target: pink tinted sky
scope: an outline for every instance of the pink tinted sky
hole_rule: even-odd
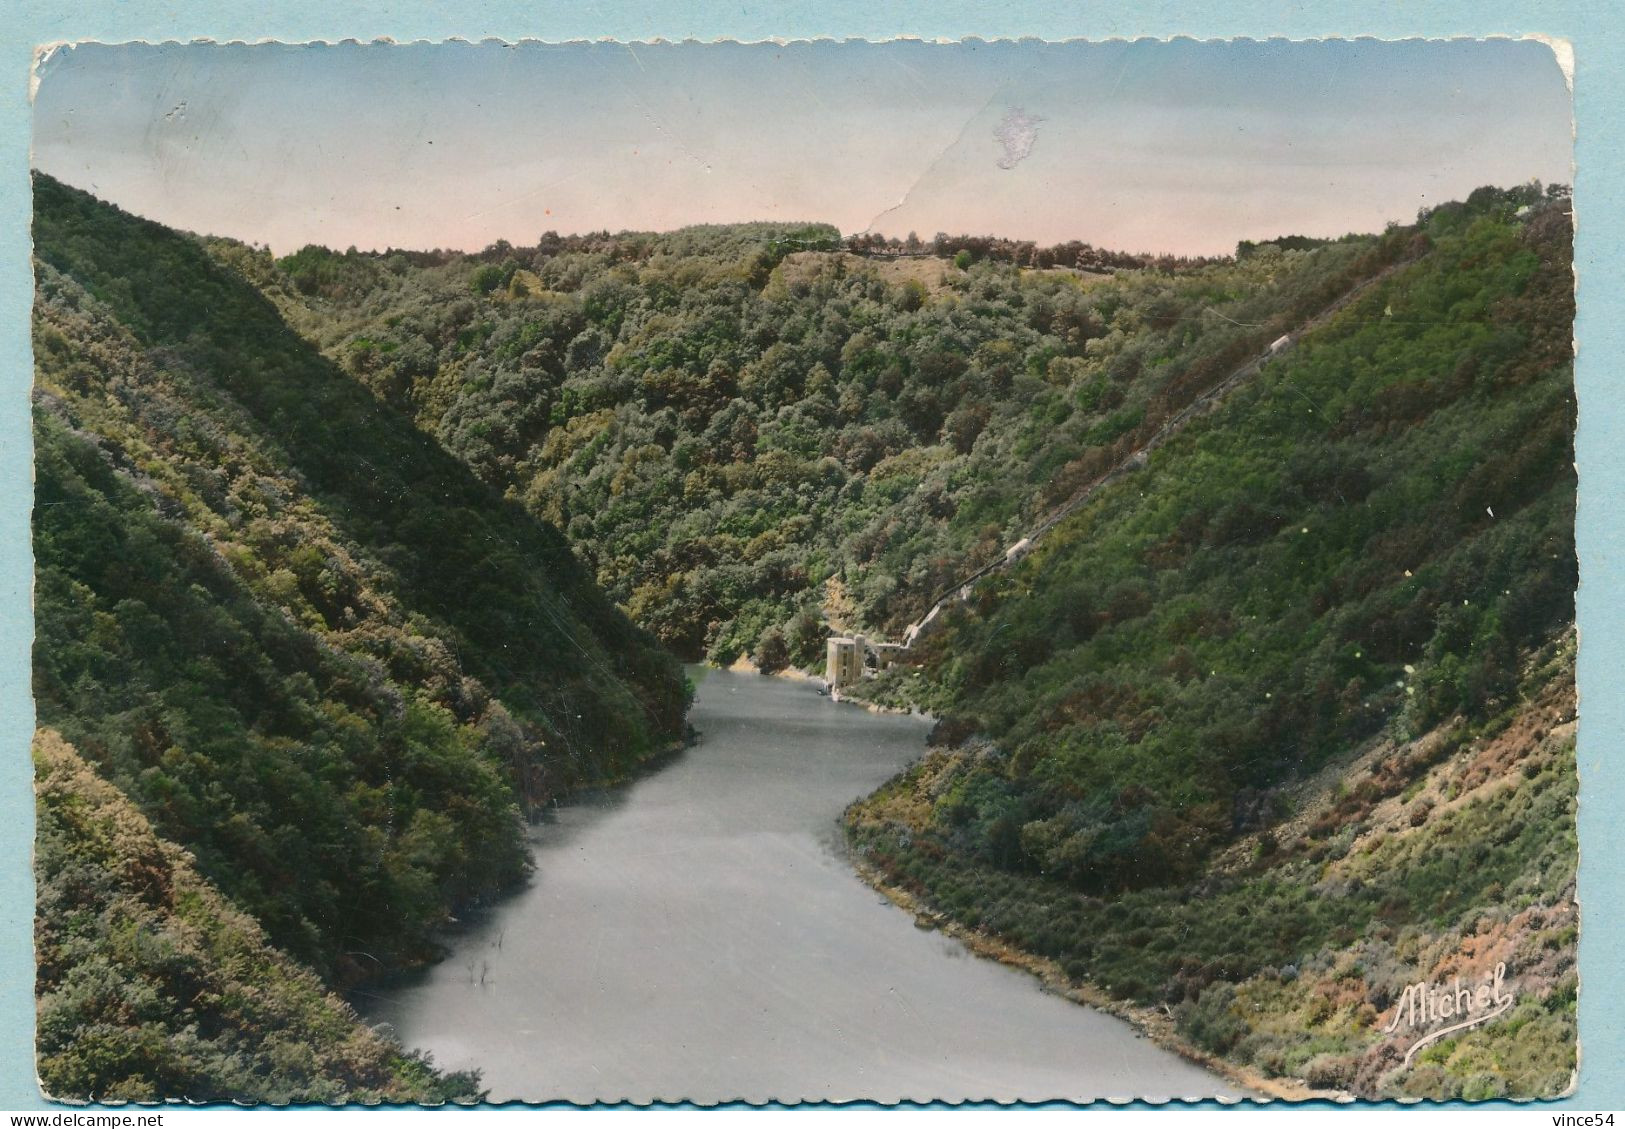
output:
[[[133,211],[175,226],[269,244],[280,254],[305,245],[479,248],[501,238],[529,244],[544,230],[650,229],[760,219],[829,221],[845,231],[990,233],[1049,242],[1075,238],[1118,249],[1224,254],[1241,239],[1372,230],[1487,183],[1571,180],[1570,96],[1551,49],[1534,41],[1330,42],[885,43],[718,44],[86,45],[56,51],[41,65],[35,115],[35,166]],[[1033,123],[1030,150],[1013,162],[995,131],[1016,112]]]

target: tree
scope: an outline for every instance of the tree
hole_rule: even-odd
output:
[[[826,624],[810,611],[803,609],[790,622],[787,635],[792,660],[799,666],[808,667],[822,660],[829,631]]]
[[[783,633],[779,627],[775,626],[766,629],[760,637],[755,648],[754,661],[760,672],[766,676],[784,669],[789,663],[789,650]]]

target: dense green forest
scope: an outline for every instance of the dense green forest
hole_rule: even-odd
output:
[[[1457,712],[1478,722],[1509,705],[1523,657],[1573,620],[1574,403],[1568,334],[1573,302],[1566,219],[1555,207],[1528,224],[1512,222],[1512,202],[1434,214],[1425,229],[1431,250],[1361,298],[1151,455],[1147,467],[1058,526],[1021,564],[988,580],[925,641],[922,665],[890,672],[870,693],[928,701],[943,714],[943,737],[982,735],[1011,760],[1008,768],[976,774],[941,812],[943,830],[998,864],[1040,869],[1086,890],[1107,892],[1186,877],[1210,847],[1266,813],[1256,795],[1282,780],[1309,772],[1395,718],[1417,733]]]
[[[1551,1098],[1570,1087],[1577,1061],[1577,940],[1573,638],[1567,635],[1533,655],[1518,684],[1519,705],[1475,726],[1459,719],[1408,741],[1394,733],[1306,780],[1284,784],[1268,796],[1278,813],[1219,851],[1188,881],[1100,896],[1040,867],[1006,867],[955,845],[935,823],[985,771],[986,749],[941,749],[848,813],[849,834],[866,869],[918,911],[922,925],[952,929],[980,949],[1038,972],[1056,990],[1109,1009],[1244,1069],[1259,1088],[1295,1081],[1288,1094],[1343,1093],[1371,1099]],[[1516,985],[1516,1001],[1504,1019],[1440,1040],[1424,1050],[1411,1070],[1398,1070],[1415,1032],[1384,1030],[1408,985],[1478,977],[1503,961]]]
[[[432,958],[434,929],[459,907],[488,899],[526,876],[522,810],[576,785],[615,779],[682,738],[687,691],[679,666],[598,592],[557,532],[499,496],[297,337],[259,293],[205,254],[200,244],[43,177],[36,178],[36,702],[40,723],[55,729],[167,839],[194,854],[200,875],[261,925],[272,944],[336,984]],[[99,1093],[97,1075],[66,1073]],[[138,1077],[104,1079],[139,1089]]]
[[[894,242],[806,223],[558,237],[477,252],[269,250],[163,230],[42,177],[36,180],[39,717],[78,749],[87,773],[115,788],[280,950],[334,984],[431,957],[435,924],[523,878],[522,812],[572,787],[617,777],[682,736],[686,692],[676,658],[819,668],[831,629],[894,636],[1061,509],[1029,553],[948,603],[897,667],[852,692],[879,705],[927,707],[940,718],[930,755],[847,814],[848,835],[866,869],[941,921],[1008,945],[1124,1005],[1161,1009],[1187,1043],[1269,1075],[1367,1094],[1536,1096],[1562,1090],[1573,1067],[1573,298],[1566,190],[1487,188],[1378,234],[1246,243],[1227,259],[1174,260],[960,235]],[[1439,1044],[1400,1082],[1370,1020],[1465,941],[1514,957],[1531,988],[1517,1020]],[[311,1094],[463,1093],[465,1085],[400,1056]],[[41,873],[93,851],[69,822]],[[175,983],[128,959],[116,967],[163,997]]]
[[[842,243],[833,228],[748,225],[543,240],[531,249],[498,245],[476,255],[338,253],[312,247],[283,258],[218,240],[211,251],[256,282],[325,353],[513,499],[563,530],[601,586],[678,656],[725,663],[763,649],[804,665],[821,662],[825,622],[892,635],[920,617],[944,587],[1001,554],[1031,522],[1152,434],[1184,405],[1367,278],[1418,250],[1409,228],[1289,250],[1266,245],[1238,260],[1167,262],[943,236],[931,243],[943,254],[892,255],[869,238]],[[1121,261],[1132,267],[1114,276],[1083,268]]]
[[[1282,1073],[1300,1074],[1312,1050],[1289,1062],[1255,1041],[1234,987],[1265,969],[1396,937],[1478,932],[1573,897],[1573,746],[1527,737],[1497,766],[1494,796],[1413,809],[1396,834],[1373,833],[1373,807],[1421,792],[1439,756],[1473,757],[1544,695],[1572,695],[1572,671],[1550,657],[1572,624],[1575,593],[1571,253],[1567,204],[1488,190],[1425,217],[1415,236],[1425,248],[1152,453],[1143,469],[1093,497],[1014,566],[987,579],[922,642],[917,663],[891,670],[857,692],[878,701],[927,703],[941,714],[934,754],[850,814],[851,833],[873,866],[954,918],[993,931],[1126,999],[1183,1008],[1185,1027],[1199,1042]],[[1399,1093],[1482,1096],[1497,1085],[1526,1098],[1566,1087],[1573,1053],[1485,1079],[1486,1058],[1465,1053],[1451,1068],[1407,1077]],[[1340,775],[1346,793],[1290,836],[1285,829],[1304,809],[1292,786],[1371,747],[1388,748],[1387,761],[1363,783]],[[1329,1040],[1316,1071],[1325,1085],[1387,1093],[1347,1038]],[[1572,975],[1545,983],[1546,1035],[1573,1029]],[[1351,993],[1318,1020],[1345,1029],[1376,994]],[[1216,861],[1239,840],[1251,843],[1258,866],[1238,872]],[[1362,854],[1360,881],[1334,880],[1327,871]],[[1548,934],[1572,962],[1572,920]]]
[[[932,624],[906,662],[855,693],[887,705],[929,707],[941,717],[936,754],[851,815],[853,839],[879,870],[962,923],[992,931],[1127,999],[1185,1007],[1184,1033],[1217,1052],[1253,1054],[1199,1033],[1223,993],[1264,966],[1346,946],[1359,928],[1468,929],[1477,911],[1517,913],[1561,895],[1572,880],[1572,748],[1560,746],[1516,788],[1522,832],[1460,831],[1425,875],[1378,871],[1336,918],[1321,916],[1328,835],[1360,835],[1362,806],[1339,808],[1289,850],[1273,829],[1299,812],[1289,788],[1383,740],[1400,749],[1438,731],[1464,749],[1511,722],[1544,685],[1527,680],[1572,622],[1575,591],[1571,240],[1566,189],[1484,189],[1373,236],[1243,243],[1232,260],[1156,261],[947,235],[902,244],[815,228],[758,226],[544,240],[470,255],[339,254],[314,247],[282,259],[221,242],[212,250],[250,277],[331,357],[508,495],[562,528],[605,589],[679,655],[817,667],[830,628],[897,636],[946,593],[1108,473],[1121,470],[1012,568],[994,573]],[[1269,944],[1212,935],[1167,908],[1195,901],[1226,922],[1214,869],[1244,839],[1281,867],[1278,897],[1246,886],[1278,915]],[[1382,1087],[1350,1043],[1314,1069],[1322,1083],[1373,1092]],[[1495,1087],[1462,1063],[1408,1080],[1409,1094],[1471,1094]],[[1541,1060],[1496,1082],[1525,1097],[1567,1085],[1563,1063]],[[1421,786],[1433,762],[1402,755],[1363,805]],[[1145,915],[1107,955],[1098,913]],[[1572,1026],[1572,998],[1554,976],[1543,1000]],[[1306,1068],[1259,1052],[1270,1073]],[[1225,393],[1205,414],[1187,412],[1214,389]]]
[[[157,836],[146,818],[51,730],[40,730],[34,750],[38,783],[37,859],[38,1071],[47,1094],[146,1102],[180,1095],[194,1101],[287,1103],[296,1101],[439,1102],[473,1098],[478,1083],[467,1075],[440,1076],[424,1059],[404,1052],[364,1024],[310,972],[270,946],[260,927],[199,875],[189,853]]]

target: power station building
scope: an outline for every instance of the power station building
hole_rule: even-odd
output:
[[[827,640],[825,679],[832,690],[856,683],[863,678],[870,667],[878,671],[892,665],[901,658],[906,648],[903,644],[873,642],[860,634],[852,637],[832,637]]]
[[[827,642],[826,665],[826,681],[833,690],[856,682],[861,678],[863,667],[857,639],[848,637],[830,637]]]

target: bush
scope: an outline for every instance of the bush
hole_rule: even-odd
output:
[[[1196,1001],[1183,1003],[1176,1010],[1175,1017],[1179,1030],[1199,1047],[1217,1054],[1226,1054],[1249,1033],[1250,1029],[1236,1009],[1236,993],[1233,985],[1222,982],[1211,985],[1203,991]]]
[[[773,674],[784,669],[789,665],[790,653],[783,633],[779,627],[770,627],[763,632],[756,644],[754,655],[754,663],[763,675]]]

